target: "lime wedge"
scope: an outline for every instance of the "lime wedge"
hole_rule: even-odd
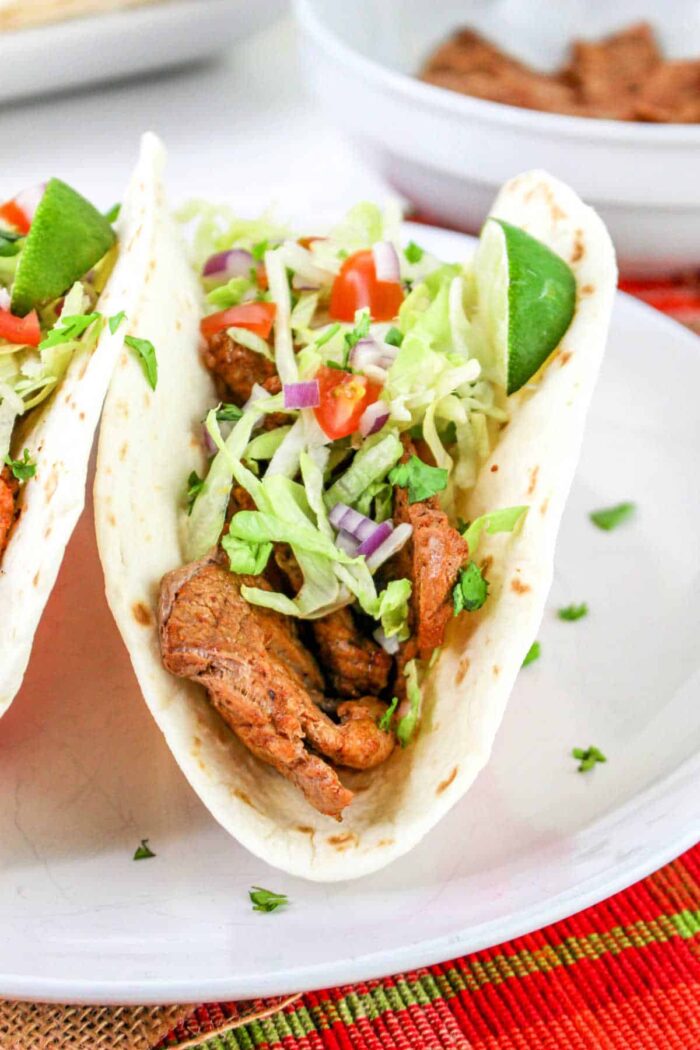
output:
[[[35,213],[16,272],[12,290],[11,308],[13,313],[23,316],[36,306],[58,298],[83,276],[104,256],[115,240],[115,234],[107,219],[84,198],[62,181],[54,178],[49,181]]]
[[[484,330],[497,375],[509,395],[520,389],[538,370],[561,341],[573,318],[576,301],[576,280],[568,264],[545,245],[522,230],[502,220],[489,219],[483,228],[475,259],[475,272],[480,320]]]

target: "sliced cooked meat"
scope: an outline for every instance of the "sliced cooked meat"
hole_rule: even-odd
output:
[[[308,623],[314,638],[325,677],[332,693],[344,697],[353,698],[378,695],[387,687],[392,666],[391,657],[372,639],[365,636],[358,626],[349,607]],[[275,559],[277,565],[286,576],[294,593],[298,592],[303,582],[301,571],[290,547],[286,544],[276,544]]]
[[[0,472],[0,555],[1,557],[7,545],[16,514],[16,498],[18,490],[18,483],[7,467]]]
[[[392,658],[373,640],[365,636],[358,627],[349,608],[344,608],[312,622],[311,626],[323,670],[333,694],[351,698],[378,695],[387,687],[392,666]]]
[[[573,47],[573,56],[569,72],[577,87],[582,101],[585,105],[596,107],[600,116],[606,115],[610,109],[615,109],[625,98],[638,90],[658,63],[662,60],[651,27],[646,23],[638,23],[599,41],[575,41]]]
[[[270,379],[276,376],[276,370],[273,362],[259,353],[241,345],[231,338],[224,330],[217,333],[208,340],[204,354],[204,361],[208,369],[223,380],[230,391],[232,399],[237,406],[242,406],[250,397],[253,387],[257,383],[263,385]]]
[[[467,542],[450,523],[446,514],[440,509],[437,497],[410,504],[407,490],[397,486],[394,491],[394,524],[409,523],[414,528],[410,540],[391,561],[389,570],[394,578],[406,577],[412,581],[411,614],[412,637],[416,640],[417,655],[422,659],[428,659],[435,648],[442,644],[446,627],[453,610],[452,593],[460,569],[467,560],[469,552]],[[405,437],[403,463],[415,452],[415,446]]]
[[[638,115],[641,120],[669,123],[700,123],[700,58],[695,60],[669,61],[658,65],[646,81],[641,91],[638,104]]]
[[[211,558],[169,573],[162,582],[159,616],[162,659],[167,670],[205,685],[214,708],[249,749],[291,781],[320,812],[339,818],[353,796],[341,783],[334,769],[304,746],[305,737],[313,747],[342,764],[356,768],[370,768],[384,760],[394,747],[393,736],[379,729],[375,715],[386,707],[371,698],[337,707],[340,724],[333,722],[316,704],[323,702],[321,675],[313,659],[300,642],[293,623],[273,611],[248,604],[240,595],[240,584],[266,586],[260,577],[235,576]]]

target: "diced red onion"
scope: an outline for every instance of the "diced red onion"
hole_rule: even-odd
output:
[[[371,572],[378,568],[387,560],[401,549],[411,536],[413,529],[411,525],[407,523],[403,523],[398,525],[377,549],[367,559],[367,565]]]
[[[320,403],[320,389],[318,380],[311,380],[301,382],[287,383],[283,385],[284,403],[284,407],[288,409],[298,409],[319,407]]]
[[[371,556],[390,536],[393,531],[393,524],[389,521],[386,521],[374,526],[374,531],[370,534],[362,541],[357,549],[357,554],[367,557]]]
[[[379,242],[374,244],[372,251],[374,259],[376,277],[378,281],[397,283],[400,279],[400,265],[397,251],[391,242]]]
[[[294,273],[292,277],[292,288],[297,291],[318,291],[321,287],[320,283],[315,283],[308,278],[306,278],[299,274]]]
[[[11,298],[8,290],[1,286],[0,287],[0,309],[8,311],[10,310],[11,302]]]
[[[346,504],[338,503],[331,510],[329,514],[329,522],[337,529],[341,529],[351,534],[360,542],[367,537],[376,526],[375,522]]]
[[[30,221],[32,220],[46,187],[46,183],[42,183],[29,187],[20,192],[15,199],[15,203],[20,207]]]
[[[380,627],[373,632],[373,637],[382,648],[390,655],[394,655],[399,652],[400,644],[397,634],[389,637],[384,633],[383,629]]]
[[[336,546],[345,553],[354,557],[357,551],[358,543],[354,536],[344,530],[341,529],[338,533],[335,540]]]
[[[362,436],[366,437],[379,431],[384,425],[388,419],[390,413],[389,406],[382,400],[378,400],[367,407],[360,418],[359,429]]]
[[[205,263],[202,272],[203,277],[214,277],[221,278],[222,282],[234,277],[249,276],[251,269],[256,268],[256,262],[251,253],[243,249],[234,249],[213,254]]]
[[[371,368],[377,368],[385,370],[391,367],[395,359],[397,349],[387,344],[377,342],[374,338],[370,337],[358,341],[352,349],[350,355],[350,362],[353,368],[359,371],[365,371]]]

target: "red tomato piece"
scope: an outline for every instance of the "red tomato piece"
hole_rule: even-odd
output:
[[[41,341],[42,335],[37,313],[35,309],[24,317],[18,317],[6,310],[0,309],[0,338],[21,345],[37,346]]]
[[[372,250],[362,250],[348,257],[344,262],[332,286],[330,306],[330,316],[334,319],[347,322],[353,322],[358,309],[369,308],[372,320],[381,322],[391,320],[396,317],[404,297],[402,286],[397,282],[378,281]]]
[[[314,409],[317,420],[327,436],[334,440],[350,435],[358,429],[361,418],[366,408],[379,398],[382,387],[366,377],[323,365],[316,374],[320,391],[320,405]]]
[[[264,339],[268,339],[271,331],[276,312],[276,307],[274,303],[266,302],[252,302],[237,305],[203,318],[200,327],[203,336],[208,339],[223,329],[231,327],[238,327],[250,331]]]
[[[0,220],[16,229],[18,233],[24,235],[28,234],[31,225],[31,221],[22,208],[17,204],[15,200],[10,200],[0,206]]]

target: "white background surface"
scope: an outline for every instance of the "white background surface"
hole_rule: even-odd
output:
[[[53,175],[64,178],[105,207],[120,198],[137,155],[139,135],[148,128],[160,134],[170,152],[168,183],[173,200],[198,194],[235,200],[240,195],[251,209],[264,208],[274,199],[292,213],[337,209],[364,197],[381,199],[387,195],[380,182],[318,111],[301,87],[291,18],[283,18],[241,43],[235,44],[224,58],[187,70],[104,87],[95,85],[86,92],[1,106],[0,139],[3,143],[0,173],[0,194],[10,195],[23,186]]]

